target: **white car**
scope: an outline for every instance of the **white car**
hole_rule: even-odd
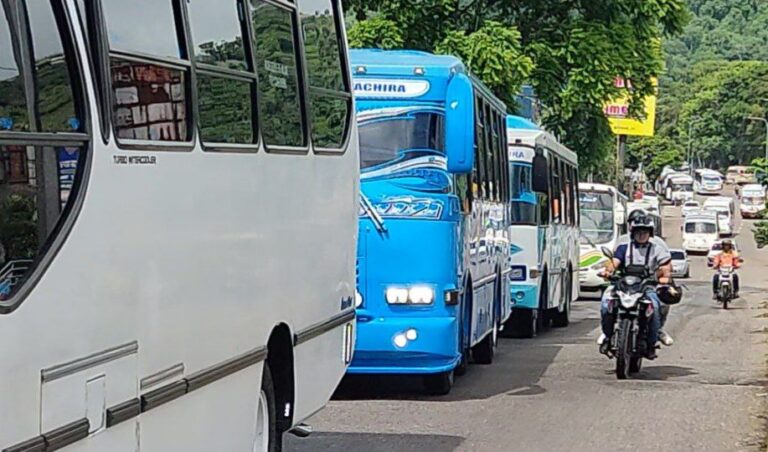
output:
[[[689,200],[691,201],[687,201],[682,205],[681,212],[682,217],[684,218],[691,213],[701,210],[701,206],[699,202],[694,200]]]
[[[672,263],[672,277],[689,278],[690,276],[690,261],[686,251],[682,249],[670,249],[670,253],[672,258],[671,265]]]
[[[714,257],[722,253],[722,240],[718,240],[712,244],[709,251],[707,255],[707,263],[708,267],[712,267],[714,263]],[[737,255],[741,255],[738,245],[735,241],[731,239],[731,242],[735,251],[736,251]]]

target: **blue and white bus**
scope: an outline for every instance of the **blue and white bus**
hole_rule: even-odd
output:
[[[519,337],[534,337],[539,329],[550,324],[562,328],[570,323],[571,302],[579,297],[579,235],[578,168],[577,155],[558,142],[555,137],[524,118],[507,116],[508,151],[511,181],[512,240],[510,244],[512,313],[509,323],[511,333]]]
[[[508,266],[508,176],[506,162],[505,105],[467,72],[460,59],[415,51],[352,50],[351,54],[361,150],[361,212],[359,228],[357,317],[359,330],[354,358],[348,372],[358,374],[423,374],[426,391],[439,395],[450,391],[454,375],[464,373],[468,361],[491,364],[499,330],[509,316]]]

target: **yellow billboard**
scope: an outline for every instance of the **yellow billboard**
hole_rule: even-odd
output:
[[[627,97],[623,97],[607,102],[604,107],[604,112],[609,121],[613,133],[617,135],[642,136],[653,136],[655,128],[656,102],[656,95],[645,98],[645,118],[641,120],[632,119],[628,117],[629,106]],[[620,78],[616,78],[616,86],[620,88],[631,89],[631,87]],[[658,84],[655,78],[653,81],[655,87]]]

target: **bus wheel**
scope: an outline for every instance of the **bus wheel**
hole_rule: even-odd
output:
[[[492,364],[495,350],[495,343],[498,336],[498,325],[494,317],[491,322],[492,326],[492,330],[472,349],[472,356],[475,363],[487,365],[488,364]]]
[[[566,280],[566,284],[564,287],[568,290],[565,290],[565,298],[564,305],[562,311],[555,311],[552,321],[552,325],[555,327],[566,327],[569,325],[570,321],[571,300],[572,296],[570,281],[570,275]]]
[[[454,376],[462,376],[467,373],[470,356],[470,351],[469,346],[470,340],[468,335],[471,327],[470,315],[471,309],[471,299],[465,295],[466,298],[463,301],[461,305],[462,311],[459,318],[458,333],[458,344],[461,357],[459,362],[454,370]]]
[[[517,338],[532,338],[536,336],[538,329],[538,314],[536,309],[518,309],[513,311],[511,322],[512,328],[512,335]]]
[[[448,371],[434,374],[425,375],[423,381],[425,389],[430,395],[445,395],[449,393],[454,383],[454,371]]]
[[[255,449],[268,452],[278,452],[282,450],[282,440],[277,437],[277,430],[275,400],[276,400],[272,376],[269,366],[266,362],[264,365],[260,394],[258,399],[257,414]]]

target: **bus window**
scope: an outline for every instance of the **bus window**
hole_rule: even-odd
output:
[[[493,200],[497,199],[496,193],[497,187],[496,172],[495,168],[496,164],[494,157],[493,148],[494,150],[493,123],[492,114],[490,106],[487,102],[483,102],[484,108],[484,120],[485,142],[486,176],[489,185],[486,199]]]
[[[307,145],[300,101],[300,88],[298,74],[299,69],[296,59],[296,46],[294,42],[294,7],[282,7],[260,0],[252,0],[253,9],[252,13],[254,48],[259,80],[259,114],[262,136],[267,146],[278,146],[301,147]]]
[[[77,186],[78,169],[84,153],[87,136],[77,133],[84,129],[83,110],[77,103],[76,88],[70,75],[74,62],[66,52],[55,14],[64,15],[60,9],[55,12],[49,2],[27,2],[26,13],[16,17],[26,19],[31,38],[30,48],[22,49],[27,42],[18,38],[22,25],[6,16],[6,9],[0,9],[0,91],[0,147],[0,304],[13,296],[21,286],[52,239],[66,209]],[[20,132],[13,141],[24,140],[25,132],[37,132],[41,144],[33,146],[4,143],[2,135],[5,131]],[[23,64],[18,57],[26,51],[33,55],[33,61]],[[57,145],[45,144],[44,137],[49,134]],[[68,136],[55,136],[59,132],[70,132]]]
[[[236,1],[232,1],[226,6],[212,0],[188,2],[190,26],[196,61],[200,135],[203,143],[223,143],[248,144],[256,142],[253,120],[255,116],[253,110],[255,90],[255,75],[252,71],[244,47],[245,25],[238,17],[238,7],[243,7]]]
[[[110,67],[113,99],[112,112],[117,139],[186,142],[191,139],[188,86],[189,76],[188,72],[189,62],[184,59],[183,50],[178,41],[177,26],[171,0],[139,0],[128,2],[121,0],[103,0],[102,4],[108,31],[110,48]],[[142,55],[152,55],[152,61]]]
[[[24,79],[21,75],[21,61],[17,47],[14,43],[17,38],[18,28],[6,15],[5,9],[0,9],[0,19],[2,19],[0,33],[0,85],[3,89],[0,98],[0,131],[28,131],[30,126],[28,117],[27,100],[24,87]]]
[[[300,10],[304,47],[306,56],[308,77],[310,92],[310,113],[312,121],[312,140],[315,146],[321,148],[340,148],[345,140],[351,107],[351,96],[346,78],[339,45],[342,35],[333,15],[336,4],[330,0],[305,0],[300,3]]]
[[[476,122],[475,126],[476,136],[476,164],[478,175],[477,182],[480,188],[479,193],[479,198],[484,200],[488,199],[489,194],[487,177],[485,155],[486,137],[484,121],[485,117],[482,100],[476,96]]]

